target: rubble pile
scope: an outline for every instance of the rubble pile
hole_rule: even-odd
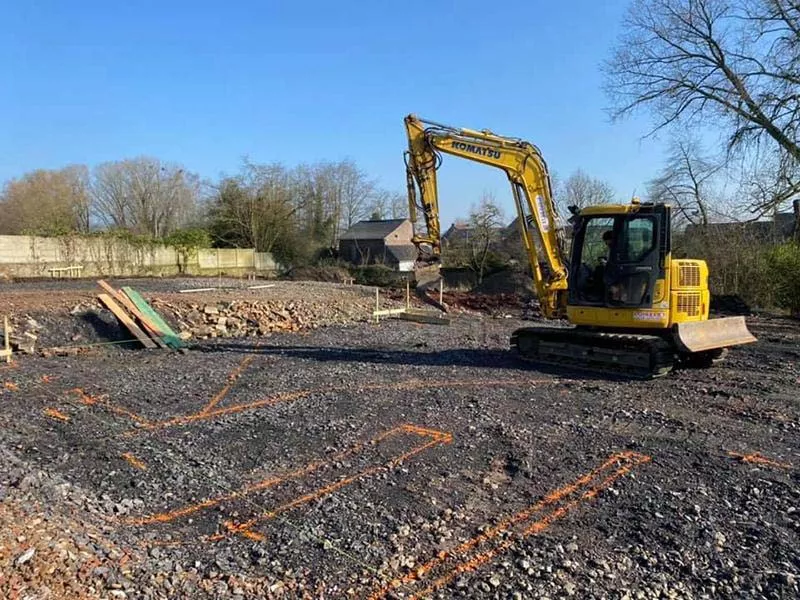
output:
[[[181,339],[238,338],[260,336],[276,332],[295,332],[332,324],[366,320],[370,312],[366,306],[354,305],[345,306],[308,304],[300,301],[225,301],[213,303],[180,305],[156,300],[152,303],[178,326]]]
[[[12,319],[10,325],[10,330],[9,341],[13,350],[27,354],[34,354],[36,350],[36,344],[43,327],[39,322],[29,315],[25,315],[22,319]],[[2,320],[0,320],[0,327],[2,324]]]
[[[459,292],[445,292],[443,295],[444,302],[450,307],[470,311],[485,312],[491,314],[498,312],[506,312],[512,309],[521,309],[527,307],[528,300],[521,295],[513,293],[483,294],[479,294]]]

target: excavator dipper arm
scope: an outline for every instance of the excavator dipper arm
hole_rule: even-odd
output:
[[[486,130],[480,131],[450,127],[409,115],[405,119],[409,147],[406,156],[410,217],[415,224],[419,209],[423,214],[426,232],[422,233],[416,231],[413,240],[420,252],[420,262],[438,265],[441,254],[441,230],[436,172],[444,153],[504,170],[510,182],[517,210],[520,234],[531,266],[535,287],[544,315],[549,318],[564,317],[566,307],[567,275],[562,228],[552,195],[550,178],[545,161],[537,147],[520,139],[501,136]]]

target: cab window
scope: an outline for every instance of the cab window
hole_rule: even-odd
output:
[[[641,262],[648,254],[654,250],[656,242],[655,229],[655,223],[653,219],[649,217],[637,217],[624,220],[622,224],[622,231],[621,242],[617,247],[619,262],[624,263],[634,263]]]
[[[609,245],[603,238],[605,234],[607,238],[613,231],[614,225],[614,218],[593,218],[587,222],[581,255],[581,259],[584,264],[595,265],[603,260],[607,260],[609,256]]]

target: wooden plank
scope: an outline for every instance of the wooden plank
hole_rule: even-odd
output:
[[[399,314],[406,313],[408,309],[404,308],[397,309],[385,309],[373,311],[373,316],[380,316],[395,315]]]
[[[143,332],[121,307],[117,304],[113,298],[106,294],[99,294],[98,298],[115,316],[145,347],[153,349],[157,348],[156,344]]]
[[[439,316],[435,313],[409,312],[403,312],[397,316],[402,320],[411,321],[421,323],[440,325],[449,325],[451,319]]]
[[[128,287],[123,287],[122,291],[148,320],[150,320],[153,324],[162,334],[164,342],[173,349],[179,349],[185,346],[184,342],[177,335],[163,319],[159,313],[153,309],[141,295],[135,289]]]
[[[104,280],[97,280],[98,285],[106,291],[114,300],[120,304],[132,314],[142,327],[146,333],[150,335],[158,346],[163,349],[167,349],[168,345],[162,339],[164,334],[155,327],[124,294],[120,293]]]

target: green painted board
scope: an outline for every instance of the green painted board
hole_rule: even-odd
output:
[[[137,291],[129,287],[123,287],[122,290],[139,310],[151,320],[162,334],[162,340],[170,347],[174,349],[179,349],[185,347],[184,343],[162,318]]]

